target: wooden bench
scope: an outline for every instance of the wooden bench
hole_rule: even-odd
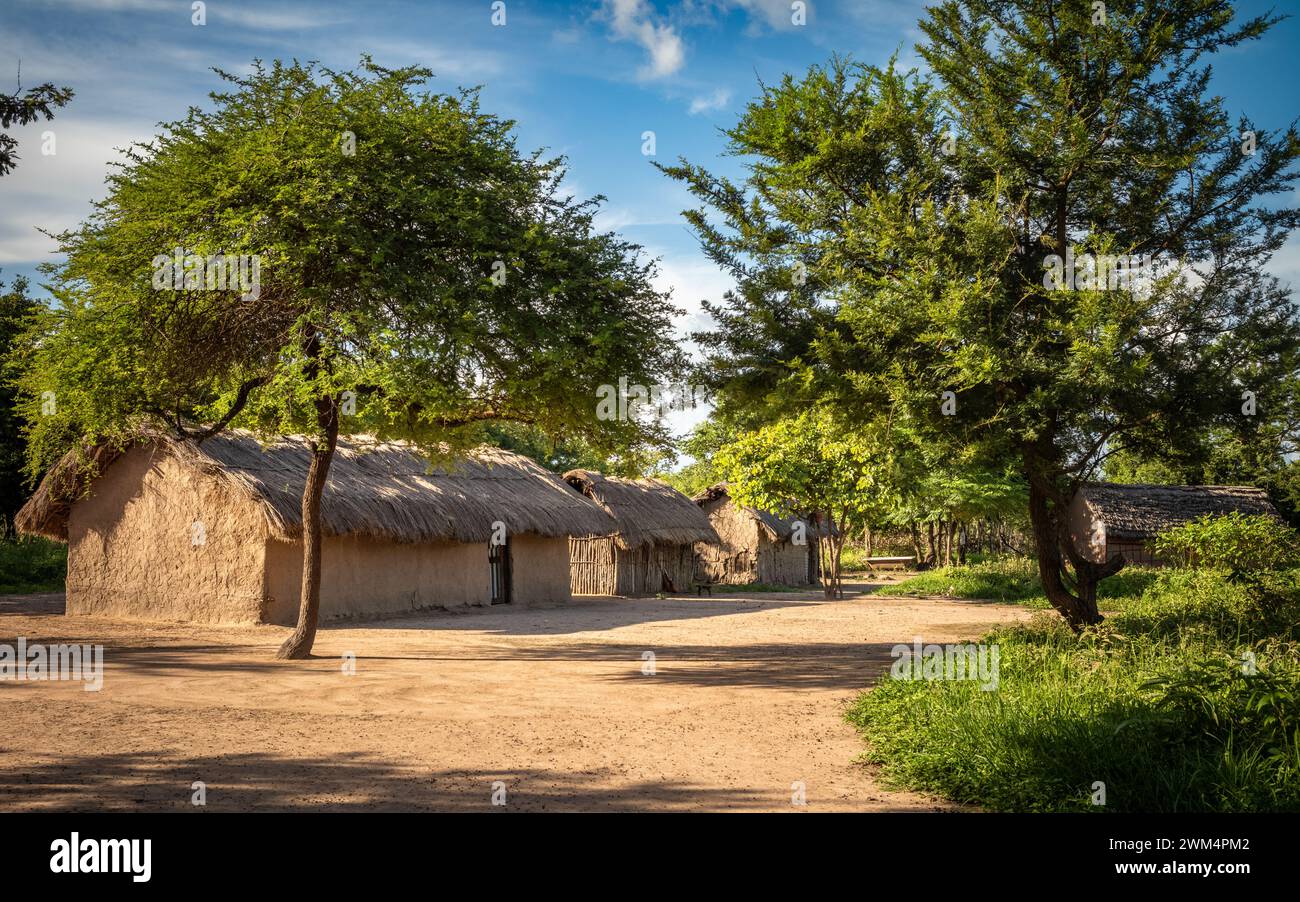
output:
[[[882,569],[905,569],[916,561],[914,556],[896,556],[894,557],[870,557],[866,559],[869,569],[872,571],[876,570],[878,566]]]

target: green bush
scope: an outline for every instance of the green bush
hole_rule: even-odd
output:
[[[868,570],[867,556],[864,546],[846,544],[841,551],[841,573],[858,572]]]
[[[35,537],[0,540],[0,594],[15,594],[62,591],[66,573],[67,547],[62,544]]]
[[[1288,526],[1268,515],[1248,515],[1235,512],[1217,516],[1208,515],[1165,532],[1156,537],[1154,549],[1158,557],[1176,566],[1222,569],[1238,572],[1274,570],[1295,565],[1300,559],[1300,536]]]
[[[976,682],[885,680],[859,697],[848,716],[867,739],[867,759],[881,764],[886,781],[1000,811],[1300,811],[1300,576],[1292,570],[1253,580],[1234,580],[1225,572],[1184,570],[1147,573],[1148,586],[1099,627],[1076,638],[1055,615],[1037,615],[1029,624],[995,631],[982,640],[999,646],[998,690],[984,693]],[[1106,785],[1106,807],[1091,805],[1092,785],[1099,780]]]

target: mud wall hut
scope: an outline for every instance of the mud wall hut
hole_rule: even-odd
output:
[[[54,468],[15,520],[20,531],[68,542],[67,612],[139,619],[292,624],[296,619],[301,581],[301,496],[309,463],[309,446],[301,437],[282,438],[264,447],[248,433],[224,432],[201,443],[151,435],[124,449],[96,448],[88,470],[72,453]],[[435,469],[409,445],[341,437],[321,503],[324,530],[321,617],[330,618],[504,602],[551,603],[569,600],[568,537],[612,528],[605,512],[530,459],[490,447]]]
[[[712,581],[730,584],[761,583],[798,586],[816,583],[819,575],[814,529],[805,523],[800,531],[795,528],[799,518],[785,518],[773,513],[739,505],[729,496],[727,483],[718,483],[697,494],[693,500],[707,516],[721,540],[719,545],[697,547],[702,572]],[[797,542],[798,532],[804,533],[804,544]]]
[[[1083,487],[1072,500],[1068,513],[1071,535],[1077,549],[1086,558],[1098,563],[1120,556],[1131,563],[1160,564],[1150,545],[1159,533],[1205,516],[1233,513],[1279,516],[1264,490],[1246,486],[1205,486],[1098,483]]]
[[[577,537],[570,540],[571,587],[574,594],[637,596],[659,593],[689,591],[696,574],[695,555],[696,545],[711,546],[721,541],[706,516],[687,496],[658,480],[609,477],[591,470],[572,470],[562,477],[579,493],[597,503],[618,525],[614,535]]]

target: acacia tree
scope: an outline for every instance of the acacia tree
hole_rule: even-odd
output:
[[[265,436],[293,433],[311,436],[314,449],[302,496],[303,579],[297,628],[277,653],[282,658],[307,657],[315,636],[321,580],[321,503],[340,430],[410,440],[436,456],[474,441],[482,424],[508,420],[532,424],[552,435],[585,434],[597,450],[630,446],[648,436],[638,421],[596,422],[594,389],[621,376],[650,385],[678,364],[676,348],[665,343],[674,309],[651,285],[652,264],[640,260],[639,249],[591,226],[597,201],[579,202],[559,192],[563,161],[517,151],[511,124],[481,111],[475,92],[444,95],[421,90],[431,73],[419,68],[385,70],[365,60],[358,71],[338,72],[278,62],[243,77],[220,73],[232,87],[129,153],[91,219],[60,238],[67,262],[49,269],[56,301],[27,342],[22,383],[36,469],[76,439],[130,441],[143,419],[199,442],[229,426],[246,426]],[[216,286],[205,280],[213,266],[236,257],[258,261],[257,284]],[[57,415],[42,416],[38,404],[47,390],[57,396]],[[180,287],[171,281],[175,248],[181,248]]]
[[[1228,0],[1133,0],[1097,6],[1044,0],[948,0],[928,9],[921,52],[934,80],[839,60],[765,88],[728,134],[728,152],[749,159],[749,176],[739,185],[686,162],[668,168],[704,205],[687,213],[711,256],[734,273],[740,288],[715,310],[722,325],[706,342],[717,370],[739,393],[797,405],[820,399],[847,414],[905,413],[937,448],[980,447],[984,460],[1012,459],[1028,487],[1028,511],[1043,588],[1054,607],[1075,630],[1099,621],[1096,586],[1123,562],[1092,563],[1075,551],[1065,513],[1073,494],[1109,454],[1128,444],[1183,446],[1198,439],[1188,422],[1207,425],[1241,416],[1243,391],[1283,376],[1300,336],[1289,292],[1263,270],[1300,218],[1300,209],[1270,209],[1265,199],[1293,187],[1300,137],[1229,119],[1223,100],[1207,91],[1209,56],[1265,34],[1277,18],[1266,15],[1235,26]],[[1074,251],[1081,260],[1107,255],[1160,258],[1172,264],[1134,287],[1088,280],[1086,268],[1062,291],[1045,265]],[[798,328],[779,336],[766,326],[793,317]]]
[[[887,482],[890,465],[888,450],[868,431],[846,431],[826,409],[812,409],[740,435],[716,451],[713,462],[729,483],[729,492],[739,504],[802,519],[806,541],[817,543],[824,593],[829,598],[842,596],[840,561],[843,546],[851,530],[876,518],[889,501]]]

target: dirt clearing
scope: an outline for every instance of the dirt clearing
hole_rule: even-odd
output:
[[[855,759],[862,746],[841,715],[846,704],[890,665],[895,643],[971,640],[993,624],[1025,619],[1030,612],[1011,605],[870,597],[860,583],[846,600],[827,602],[812,592],[669,599],[582,599],[550,609],[485,609],[327,627],[319,633],[313,661],[285,663],[271,659],[287,628],[149,624],[62,615],[59,596],[0,597],[0,642],[103,644],[105,673],[102,691],[88,692],[73,682],[0,682],[0,706],[6,727],[0,766],[0,810],[198,810],[190,803],[196,780],[206,784],[206,810],[492,810],[493,783],[504,783],[507,810],[925,810],[941,806],[918,795],[885,791]],[[805,786],[807,809],[791,806],[794,783]],[[346,656],[355,655],[355,675],[344,673]]]

